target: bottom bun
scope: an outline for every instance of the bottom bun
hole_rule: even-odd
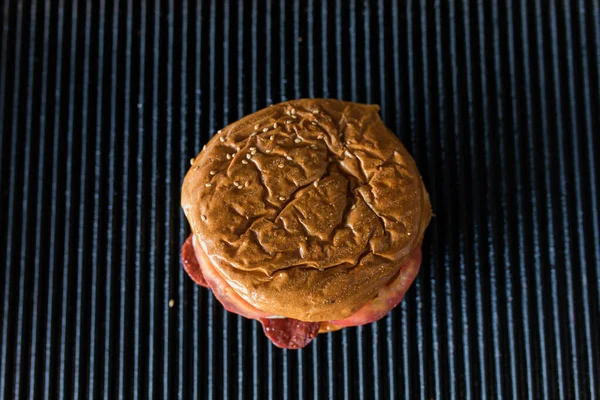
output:
[[[218,300],[227,311],[252,319],[256,319],[262,324],[265,334],[275,346],[288,349],[297,349],[305,347],[320,333],[332,332],[346,327],[359,326],[374,322],[384,317],[399,304],[418,273],[422,259],[421,245],[417,246],[411,253],[400,268],[398,275],[386,285],[380,289],[377,295],[354,314],[345,319],[316,322],[308,322],[280,316],[276,316],[262,311],[248,303],[231,288],[219,273],[194,237],[191,234],[182,247],[182,260],[185,270],[194,282],[210,289]]]

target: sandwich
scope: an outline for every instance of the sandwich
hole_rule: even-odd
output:
[[[182,247],[182,260],[185,271],[194,282],[209,289],[226,310],[260,322],[267,337],[278,347],[292,349],[303,348],[319,334],[370,323],[382,318],[398,305],[419,271],[421,260],[421,242],[432,215],[429,197],[415,162],[400,141],[381,121],[377,106],[327,99],[300,99],[274,105],[247,116],[218,131],[192,162],[182,186],[181,205],[191,227],[191,234]]]

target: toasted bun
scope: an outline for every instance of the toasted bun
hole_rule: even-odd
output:
[[[334,100],[303,99],[278,104],[249,115],[219,131],[194,161],[183,182],[182,205],[196,238],[219,272],[239,295],[258,309],[277,315],[307,321],[340,320],[351,315],[374,297],[380,288],[397,275],[400,267],[414,248],[419,245],[431,217],[431,205],[415,163],[401,143],[384,125],[378,115],[378,107]]]

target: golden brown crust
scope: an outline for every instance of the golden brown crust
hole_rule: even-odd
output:
[[[219,271],[233,288],[249,303],[264,311],[304,321],[321,321],[344,318],[352,314],[373,297],[381,287],[397,273],[404,260],[421,241],[431,216],[430,202],[414,161],[400,142],[384,125],[377,114],[378,107],[334,100],[303,99],[278,104],[252,114],[226,127],[216,135],[196,158],[184,180],[182,191],[182,206],[194,233]]]

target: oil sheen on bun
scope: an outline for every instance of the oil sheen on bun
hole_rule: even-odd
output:
[[[430,201],[414,161],[402,144],[386,127],[380,119],[377,106],[324,99],[301,99],[274,105],[247,116],[219,131],[195,159],[184,180],[182,191],[182,206],[196,238],[218,271],[238,294],[252,305],[266,312],[303,321],[339,320],[350,316],[374,297],[379,290],[397,275],[400,267],[414,248],[419,246],[431,217]]]

